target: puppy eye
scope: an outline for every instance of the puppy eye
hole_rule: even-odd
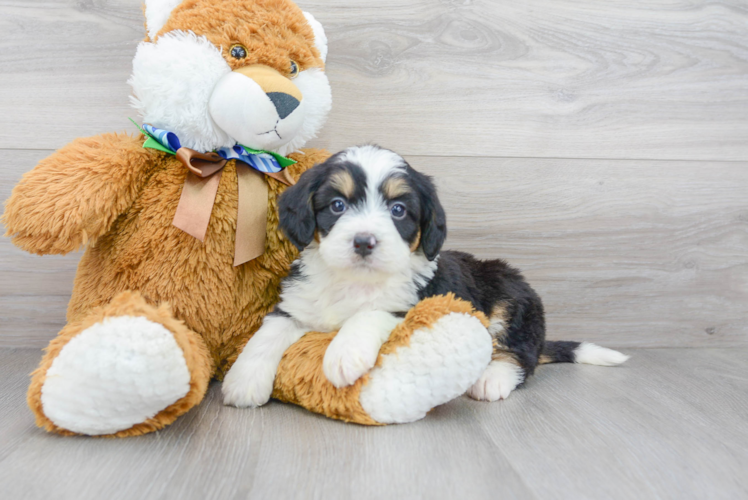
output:
[[[333,200],[330,206],[332,212],[337,215],[342,214],[347,209],[347,205],[346,204],[343,200],[338,198],[338,199]]]
[[[390,207],[390,211],[393,218],[399,220],[404,218],[406,214],[406,208],[404,204],[400,203],[395,203]]]
[[[297,76],[300,70],[298,64],[294,61],[290,61],[290,74],[291,78]]]
[[[232,57],[236,59],[244,59],[247,55],[247,51],[246,47],[240,44],[235,44],[230,47],[229,52]]]

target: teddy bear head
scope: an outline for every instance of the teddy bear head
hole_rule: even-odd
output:
[[[320,130],[331,107],[331,91],[324,69],[328,43],[323,28],[313,17],[288,0],[145,0],[147,39],[138,46],[129,83],[133,90],[132,103],[142,116],[143,122],[176,134],[182,146],[204,152],[240,144],[254,149],[267,150],[285,155],[300,148]]]

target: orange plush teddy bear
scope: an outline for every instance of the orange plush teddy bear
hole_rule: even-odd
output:
[[[145,0],[147,36],[137,49],[131,79],[133,105],[143,117],[141,135],[111,134],[76,140],[46,159],[25,175],[7,202],[3,220],[15,245],[36,254],[63,254],[86,246],[75,280],[65,328],[51,342],[31,382],[27,399],[40,427],[63,434],[132,436],[167,426],[202,400],[211,377],[221,379],[278,299],[279,280],[286,275],[298,250],[278,231],[277,196],[306,170],[329,156],[325,150],[299,149],[321,129],[331,105],[331,92],[324,68],[328,44],[321,24],[287,0]],[[448,297],[437,297],[420,302],[391,334],[374,367],[351,386],[336,390],[323,374],[322,357],[335,332],[309,333],[286,351],[277,374],[273,396],[334,418],[366,424],[409,422],[423,417],[431,408],[459,396],[476,381],[491,359],[491,342],[484,317],[464,302]]]

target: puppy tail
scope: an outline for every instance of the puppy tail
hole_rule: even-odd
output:
[[[629,356],[614,350],[602,347],[592,343],[585,342],[561,341],[546,341],[539,360],[539,364],[556,363],[564,362],[573,363],[579,363],[603,366],[613,366],[621,364],[628,360]]]

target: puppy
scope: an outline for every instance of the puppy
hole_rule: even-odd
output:
[[[287,190],[279,200],[280,227],[292,243],[303,251],[282,283],[281,300],[250,340],[223,382],[224,403],[242,407],[263,405],[270,398],[277,367],[285,350],[309,331],[339,331],[327,349],[323,363],[324,374],[338,389],[352,384],[374,366],[381,346],[408,310],[423,298],[450,293],[469,302],[490,319],[489,331],[494,344],[493,360],[468,393],[474,399],[492,401],[505,398],[531,374],[539,363],[566,362],[613,365],[626,361],[627,355],[589,343],[545,341],[543,302],[518,271],[501,260],[481,261],[464,252],[440,251],[446,237],[446,217],[431,179],[413,169],[403,158],[391,151],[370,145],[346,149],[304,173],[297,184]]]

